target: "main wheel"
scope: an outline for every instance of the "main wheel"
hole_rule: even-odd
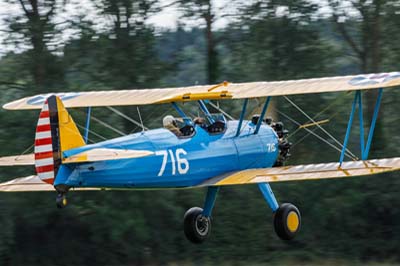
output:
[[[192,242],[197,244],[201,243],[207,239],[210,233],[211,229],[211,221],[210,217],[206,217],[202,215],[203,209],[197,207],[193,207],[186,212],[184,216],[184,233],[188,240]]]
[[[299,231],[301,226],[301,216],[299,211],[297,207],[292,204],[288,203],[283,203],[274,214],[274,226],[276,233],[281,239],[286,240],[290,240],[294,238]]]
[[[60,194],[57,194],[56,200],[56,204],[57,208],[61,209],[66,207],[68,202],[67,201],[66,195],[62,193],[58,193]]]

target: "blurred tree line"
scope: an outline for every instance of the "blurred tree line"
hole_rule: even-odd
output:
[[[398,71],[400,67],[400,6],[397,1],[381,0],[327,1],[323,8],[314,1],[295,0],[229,1],[234,10],[217,8],[216,1],[206,0],[175,1],[167,3],[150,0],[102,0],[85,2],[95,8],[89,13],[79,2],[55,0],[5,0],[18,8],[19,12],[3,15],[3,46],[14,49],[0,49],[0,75],[1,103],[38,93],[72,91],[165,87],[217,83],[222,81],[241,82],[264,80],[282,80],[374,72]],[[70,192],[70,206],[62,211],[55,209],[53,193],[0,194],[0,265],[215,265],[239,265],[288,262],[297,264],[317,261],[372,261],[399,262],[400,232],[399,190],[400,184],[397,173],[345,180],[272,184],[279,202],[292,202],[300,208],[303,218],[303,228],[297,239],[289,243],[280,241],[273,231],[271,212],[255,186],[222,188],[215,208],[212,237],[201,246],[189,244],[182,233],[182,215],[190,206],[202,206],[205,190]],[[290,139],[295,144],[289,164],[338,161],[339,153],[297,126],[293,121],[304,123],[308,121],[282,97],[274,101],[276,119],[281,119],[292,133]],[[288,97],[313,117],[321,112],[317,119],[331,119],[325,128],[342,142],[353,95],[329,94]],[[33,111],[15,112],[0,110],[0,143],[3,155],[31,152],[34,133],[38,113]],[[384,100],[371,157],[398,156],[400,149],[398,94],[395,90],[384,90]],[[176,29],[155,28],[147,21],[168,6],[175,6],[181,16]],[[95,108],[92,114],[127,134],[142,129],[104,108]],[[151,128],[160,127],[162,115],[172,111],[170,106],[139,107],[145,124]],[[116,136],[116,133],[93,121],[89,138],[92,143]],[[33,174],[34,168],[1,168],[0,180]],[[370,119],[376,92],[368,92],[363,94],[366,102],[365,117]],[[240,101],[218,103],[236,118],[240,111]],[[350,149],[355,152],[359,148],[358,126],[355,122]],[[135,106],[118,109],[139,121],[139,113]],[[84,110],[70,110],[78,124],[84,125]],[[216,21],[230,18],[224,27],[215,27]],[[262,102],[253,100],[250,104],[255,113]],[[188,104],[183,107],[196,114],[198,107]]]

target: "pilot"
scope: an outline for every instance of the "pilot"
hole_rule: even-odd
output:
[[[199,125],[201,128],[206,129],[207,127],[205,118],[200,117],[196,117],[193,121],[195,125]]]
[[[171,115],[168,115],[163,118],[163,124],[164,128],[168,129],[169,130],[177,136],[179,136],[178,137],[183,135],[182,133],[177,126],[175,118]]]

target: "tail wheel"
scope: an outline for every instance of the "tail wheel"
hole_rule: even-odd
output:
[[[290,240],[294,238],[299,231],[301,227],[301,216],[299,211],[297,207],[292,204],[288,203],[283,203],[278,209],[275,213],[274,218],[274,226],[276,233],[281,239],[286,240]]]
[[[211,221],[210,217],[203,216],[203,209],[197,207],[193,207],[186,212],[184,216],[184,233],[188,240],[192,242],[197,244],[201,243],[207,239],[210,233],[211,229]]]
[[[56,204],[59,209],[65,208],[67,206],[68,202],[65,194],[61,193],[57,195],[56,200]]]

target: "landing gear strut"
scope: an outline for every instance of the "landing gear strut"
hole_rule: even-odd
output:
[[[66,194],[64,193],[58,193],[56,199],[56,204],[57,208],[61,209],[66,207],[68,203],[67,201]]]
[[[258,184],[259,188],[268,204],[272,210],[274,214],[273,219],[274,226],[276,234],[283,240],[289,240],[293,239],[300,230],[301,224],[301,216],[299,211],[297,207],[292,204],[288,203],[281,204],[279,207],[278,203],[270,186],[267,182]]]
[[[216,196],[219,190],[219,187],[209,187],[208,189],[204,206],[204,209],[197,207],[192,207],[185,213],[184,218],[184,232],[187,239],[193,243],[199,244],[203,242],[207,239],[210,234],[211,230],[211,213],[215,202]]]
[[[284,203],[279,206],[269,184],[267,183],[259,183],[258,185],[261,192],[273,212],[273,222],[276,234],[283,240],[290,240],[294,238],[300,230],[301,224],[301,216],[297,207],[289,203]],[[184,232],[187,239],[192,242],[198,244],[202,243],[209,237],[211,230],[211,214],[219,187],[208,187],[208,189],[204,209],[197,207],[190,208],[184,215]]]

